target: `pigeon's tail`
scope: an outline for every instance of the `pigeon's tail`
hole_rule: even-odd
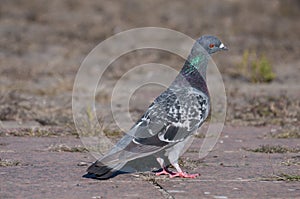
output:
[[[117,173],[127,162],[127,161],[122,154],[125,153],[121,150],[117,151],[115,151],[107,155],[93,163],[89,168],[88,166],[87,172],[90,174],[95,174],[98,179],[106,179],[112,177],[117,174]]]
[[[161,147],[155,146],[138,144],[134,142],[131,140],[128,141],[124,147],[117,147],[113,148],[110,152],[99,160],[92,164],[86,171],[90,174],[94,174],[99,179],[107,179],[113,177],[118,174],[123,173],[133,172],[131,169],[127,170],[128,168],[124,169],[127,171],[124,171],[123,167],[129,162],[136,159],[150,155],[157,152],[157,151],[161,150]]]
[[[95,174],[98,179],[107,179],[113,177],[118,174],[119,170],[127,163],[120,163],[113,165],[108,165],[104,164],[100,161],[97,161],[91,165],[87,170],[88,173],[91,174]]]

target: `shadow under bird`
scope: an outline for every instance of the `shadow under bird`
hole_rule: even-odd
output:
[[[87,169],[88,175],[93,175],[100,179],[108,179],[122,172],[122,168],[128,163],[135,160],[149,156],[154,156],[161,167],[160,171],[155,175],[169,175],[171,179],[172,177],[195,178],[200,174],[190,174],[182,171],[178,163],[179,158],[191,143],[192,136],[208,117],[210,110],[210,98],[206,82],[206,70],[208,63],[209,57],[212,53],[229,49],[215,36],[205,35],[196,40],[189,55],[180,72],[175,79],[167,89],[157,97],[144,114],[121,140],[106,154],[101,158],[95,162]],[[173,172],[167,168],[171,165],[177,170]]]

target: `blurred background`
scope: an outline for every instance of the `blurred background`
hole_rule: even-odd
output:
[[[86,55],[100,42],[116,33],[133,28],[146,26],[163,27],[176,30],[188,35],[195,39],[204,34],[217,35],[231,49],[226,53],[221,53],[213,58],[222,74],[225,84],[228,98],[227,125],[269,126],[274,124],[277,133],[284,133],[290,136],[300,137],[298,130],[300,117],[300,77],[300,62],[299,58],[300,46],[300,0],[272,0],[268,1],[252,0],[243,1],[233,0],[220,1],[216,0],[206,1],[202,0],[174,1],[157,0],[149,1],[116,1],[42,0],[1,0],[0,13],[0,121],[32,122],[39,126],[60,126],[72,133],[74,131],[71,108],[71,98],[74,79],[81,63]],[[182,66],[183,60],[174,55],[152,50],[144,50],[130,53],[122,57],[114,63],[115,67],[106,74],[108,79],[116,79],[129,69],[138,64],[153,62],[168,64],[178,69]],[[99,93],[96,97],[97,103],[109,103],[109,97]],[[144,111],[138,108],[132,111],[140,114]]]

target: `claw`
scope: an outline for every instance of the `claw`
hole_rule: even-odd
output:
[[[193,178],[193,179],[201,175],[199,174],[190,174],[183,172],[176,172],[178,173],[170,174],[169,173],[169,177],[172,178],[178,177],[187,178]]]
[[[163,170],[160,172],[158,172],[154,175],[158,176],[163,175],[169,175],[169,173],[167,171]]]
[[[159,163],[162,168],[162,171],[158,172],[156,172],[156,176],[165,175],[169,175],[170,178],[180,177],[185,178],[193,178],[193,179],[201,175],[199,174],[190,174],[183,172],[178,163],[179,162],[175,162],[172,164],[177,171],[177,172],[170,171],[165,165],[164,167],[164,160],[161,158],[157,158],[158,163]]]
[[[158,172],[155,173],[156,176],[165,175],[172,175],[173,173],[166,168],[163,168],[162,171]]]

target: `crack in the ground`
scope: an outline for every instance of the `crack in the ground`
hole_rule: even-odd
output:
[[[162,195],[165,199],[175,199],[168,191],[157,182],[155,178],[143,175],[140,175],[141,179],[148,182],[158,190]]]
[[[147,181],[151,184],[162,193],[163,197],[167,199],[174,199],[174,197],[164,188],[154,179],[151,179]]]

